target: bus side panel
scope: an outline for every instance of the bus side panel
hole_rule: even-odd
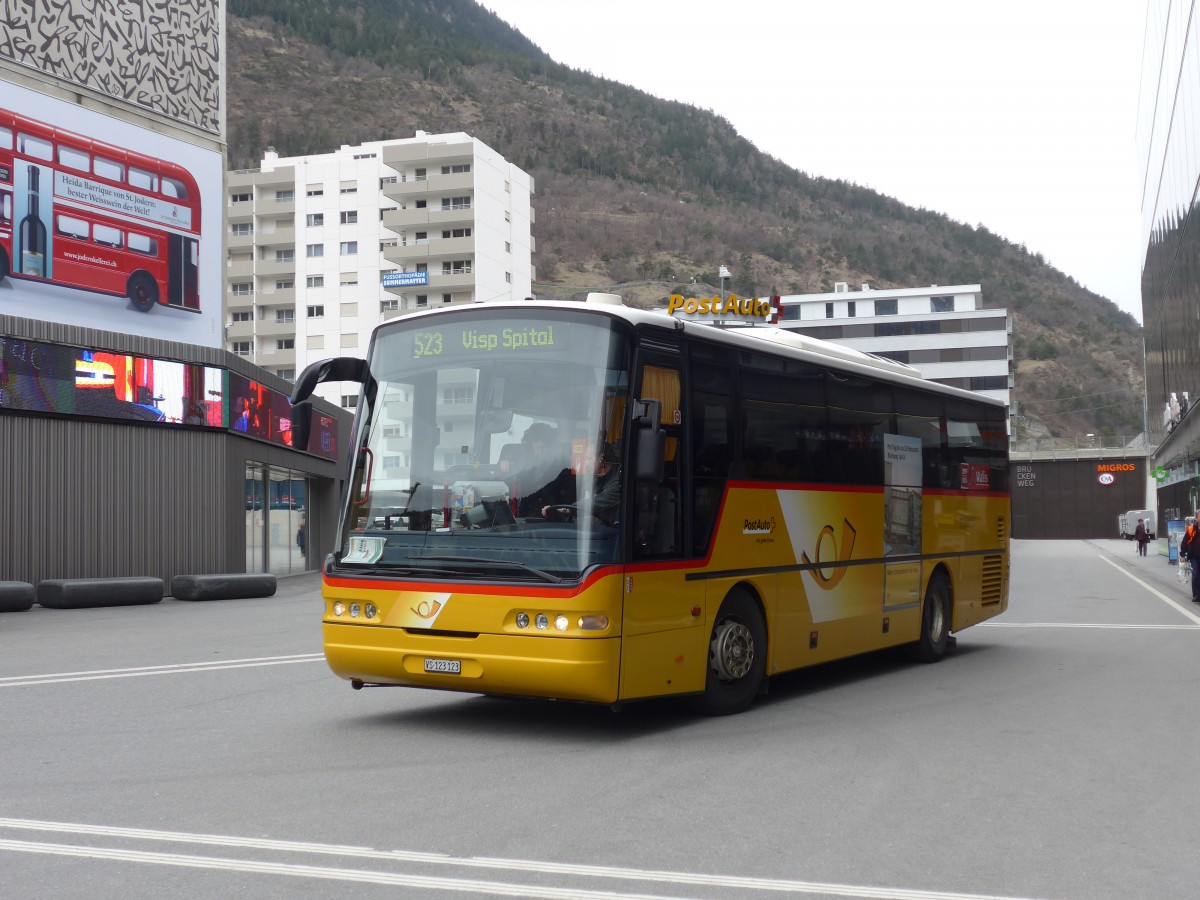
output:
[[[1009,549],[1008,531],[1010,518],[1009,497],[996,495],[977,496],[961,492],[926,495],[925,549],[926,553],[923,580],[926,584],[937,566],[941,565],[950,572],[953,597],[952,629],[957,631],[1005,612],[1008,603]],[[976,548],[976,552],[960,555],[967,548]]]
[[[704,688],[709,632],[705,615],[705,580],[687,580],[683,568],[658,568],[631,572],[627,578],[620,696],[625,699],[700,691]]]

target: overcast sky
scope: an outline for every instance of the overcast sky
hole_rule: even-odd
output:
[[[939,211],[962,223],[979,224],[1027,248],[1141,320],[1140,277],[1142,249],[1135,135],[1146,0],[632,0],[480,0],[560,63],[719,114],[759,148],[801,171],[864,185],[915,207]]]

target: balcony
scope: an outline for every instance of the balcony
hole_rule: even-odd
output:
[[[418,243],[413,240],[406,244],[383,249],[384,258],[390,262],[403,264],[408,263],[426,262],[431,259],[440,259],[444,257],[466,258],[475,256],[475,242],[474,237],[444,239],[436,238]]]
[[[296,271],[296,260],[278,261],[272,257],[258,260],[255,270],[256,274],[260,277],[271,277],[281,275],[294,275]]]
[[[243,322],[232,322],[226,326],[226,332],[225,336],[227,341],[240,341],[252,339],[254,332],[254,321],[245,321]]]
[[[257,245],[264,247],[295,247],[296,235],[294,226],[290,222],[285,225],[277,225],[272,231],[260,230],[257,234]]]
[[[245,279],[251,277],[254,272],[254,259],[240,259],[238,260],[227,260],[225,277],[228,279]]]
[[[416,167],[423,167],[429,169],[440,169],[441,165],[470,163],[474,163],[474,142],[470,139],[455,143],[441,142],[433,143],[420,141],[383,147],[382,162],[402,173]]]
[[[410,230],[418,226],[428,226],[431,230],[458,224],[466,225],[474,222],[476,212],[473,208],[450,210],[428,208],[419,209],[411,208],[385,211],[383,221],[384,227],[399,233]]]
[[[273,287],[273,281],[269,286],[264,284],[264,289],[259,291],[258,299],[260,305],[273,307],[294,307],[296,296],[295,289],[278,289]]]
[[[286,321],[277,321],[273,314],[268,310],[267,317],[258,319],[256,333],[261,338],[270,338],[269,346],[274,348],[274,339],[278,337],[294,337],[296,332],[296,324],[294,320]]]
[[[277,217],[287,214],[294,214],[295,210],[295,201],[280,201],[272,199],[264,199],[255,203],[254,213],[260,217]]]
[[[432,174],[423,180],[399,181],[382,185],[382,191],[386,197],[402,202],[410,198],[428,195],[457,194],[468,194],[474,191],[474,179],[472,172],[447,174]]]
[[[442,293],[461,291],[470,291],[474,289],[476,282],[476,276],[474,271],[456,274],[444,274],[440,272],[430,274],[427,292],[431,297],[436,294],[439,300]],[[411,287],[408,292],[413,293]]]
[[[230,251],[246,251],[253,247],[255,243],[255,235],[253,232],[245,233],[238,233],[234,232],[227,235],[226,248]]]

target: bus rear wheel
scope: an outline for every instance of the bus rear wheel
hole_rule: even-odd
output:
[[[705,689],[695,700],[695,706],[702,713],[715,716],[736,713],[748,707],[762,687],[765,671],[767,636],[762,614],[756,602],[742,590],[728,595],[720,607],[710,638]]]
[[[153,279],[145,272],[133,275],[130,279],[128,285],[128,296],[133,306],[139,311],[148,312],[158,303],[158,289]]]
[[[918,640],[906,647],[907,654],[916,661],[928,663],[936,662],[944,657],[950,645],[951,599],[951,591],[947,578],[939,572],[932,577],[927,588],[922,614],[921,632]]]

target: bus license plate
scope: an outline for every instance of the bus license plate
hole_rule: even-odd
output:
[[[428,673],[451,674],[461,674],[461,661],[453,659],[442,659],[426,658],[424,661],[424,670]]]

